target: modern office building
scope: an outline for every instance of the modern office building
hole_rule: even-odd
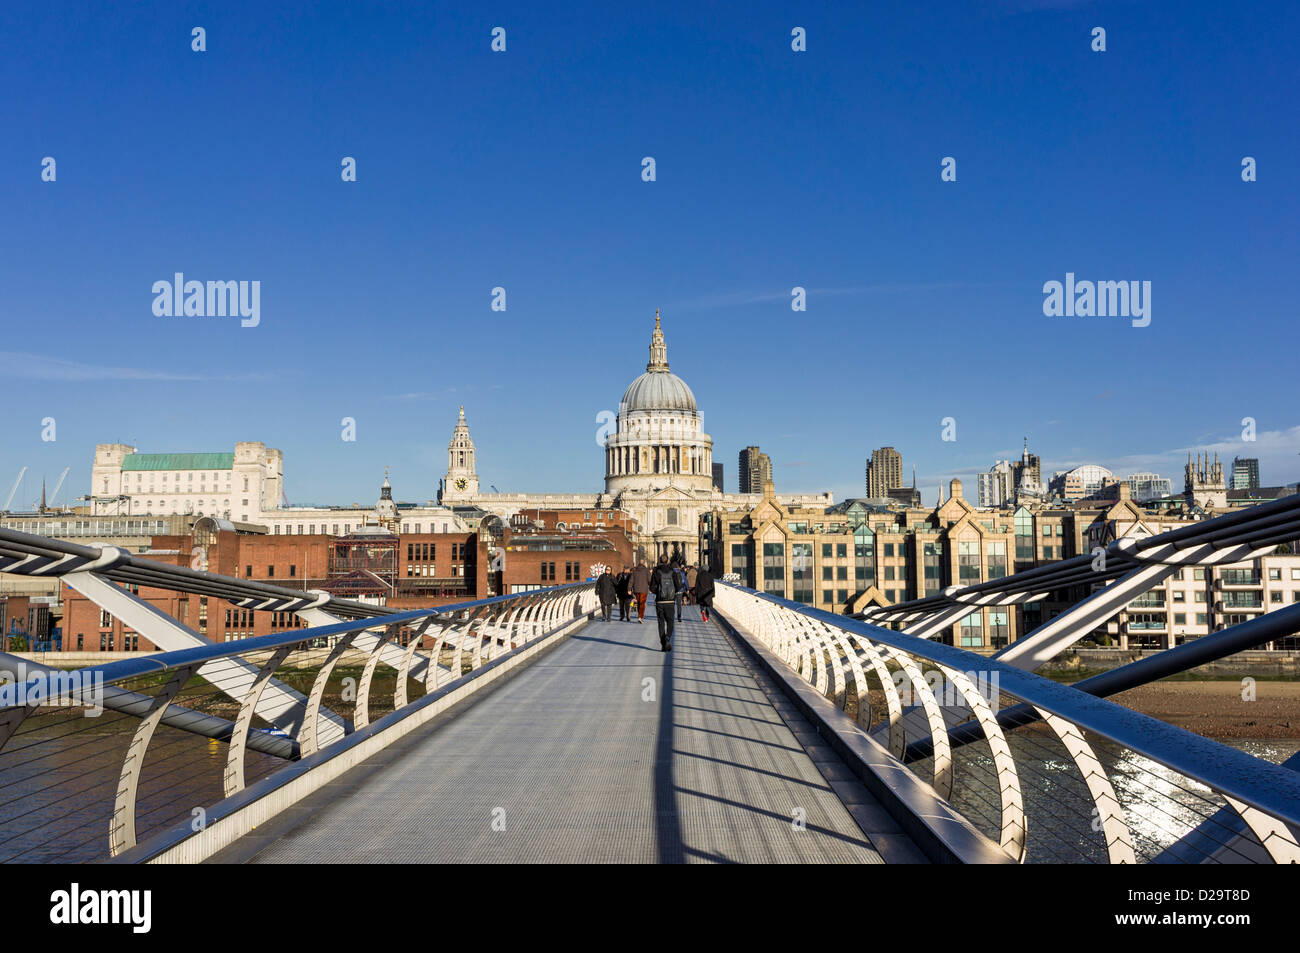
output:
[[[866,463],[865,478],[865,491],[868,499],[882,499],[889,497],[889,491],[902,487],[902,467],[901,456],[897,450],[892,447],[883,447],[873,451]]]
[[[1259,458],[1234,458],[1232,469],[1232,482],[1231,489],[1240,490],[1260,488]]]
[[[1014,476],[1011,464],[1006,460],[999,460],[985,473],[978,474],[977,494],[978,504],[981,508],[996,508],[1014,503]]]
[[[1170,496],[1171,490],[1171,482],[1155,473],[1137,473],[1127,476],[1126,481],[1130,488],[1132,498],[1140,503]]]
[[[761,494],[766,483],[771,481],[772,475],[770,458],[756,446],[749,446],[739,453],[739,491],[743,494],[748,493]]]
[[[1076,467],[1068,471],[1058,471],[1049,482],[1048,492],[1055,497],[1071,502],[1095,496],[1105,487],[1117,481],[1112,473],[1108,468],[1090,464]]]

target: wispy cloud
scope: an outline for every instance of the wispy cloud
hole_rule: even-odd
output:
[[[0,351],[0,360],[5,366],[5,376],[10,379],[18,379],[73,382],[110,381],[173,382],[223,382],[261,380],[268,379],[273,375],[266,372],[233,374],[216,374],[129,367],[80,362],[30,353]]]
[[[1138,472],[1156,472],[1172,481],[1175,490],[1181,489],[1183,468],[1188,454],[1209,453],[1212,457],[1215,453],[1224,465],[1225,477],[1229,475],[1233,457],[1254,457],[1260,460],[1262,481],[1268,485],[1280,485],[1295,481],[1300,465],[1296,455],[1300,452],[1300,424],[1286,429],[1257,432],[1255,441],[1245,441],[1239,436],[1224,439],[1221,435],[1199,435],[1193,445],[1155,452],[1129,454],[1109,459],[1086,458],[1081,456],[1072,458],[1044,460],[1044,478],[1056,471],[1066,471],[1085,464],[1096,463],[1106,467],[1121,479]]]

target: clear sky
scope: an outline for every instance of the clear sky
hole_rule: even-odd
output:
[[[1116,2],[609,4],[33,4],[12,0],[0,7],[0,356],[5,379],[0,431],[0,493],[30,466],[16,509],[72,466],[61,500],[87,492],[95,442],[124,441],[146,451],[229,450],[240,439],[283,449],[291,502],[373,502],[387,464],[400,500],[434,497],[459,403],[466,405],[484,490],[595,491],[603,484],[597,418],[644,367],[655,307],[662,307],[671,368],[692,386],[732,490],[740,448],[756,443],[772,456],[778,490],[862,495],[864,459],[875,446],[896,446],[931,502],[939,483],[1017,455],[1025,435],[1049,472],[1086,462],[1180,478],[1189,448],[1261,457],[1264,483],[1300,480],[1297,324],[1300,8],[1296,3]],[[180,271],[190,280],[260,280],[260,325],[242,328],[237,318],[155,317],[152,285]],[[1043,283],[1078,279],[1151,281],[1151,325],[1139,328],[1123,317],[1045,317]],[[942,157],[957,159],[957,182],[940,181]],[[807,288],[807,312],[790,310],[792,287]],[[356,158],[357,182],[341,181],[342,157]],[[1242,182],[1242,157],[1256,158],[1258,181]],[[792,28],[806,28],[807,52],[791,50]],[[1256,419],[1257,441],[1241,442],[1242,418]],[[1106,28],[1106,52],[1091,50],[1093,27]],[[506,52],[490,50],[495,26],[506,28]],[[194,26],[206,29],[206,52],[191,51]],[[956,441],[941,440],[942,418],[956,418]],[[495,286],[506,288],[507,311],[490,309]],[[641,180],[644,156],[655,157],[657,181]],[[56,181],[41,181],[43,157],[56,159]],[[343,417],[356,419],[356,441],[341,440]],[[57,440],[42,441],[42,419],[55,418]]]

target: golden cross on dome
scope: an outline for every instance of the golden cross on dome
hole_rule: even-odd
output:
[[[656,307],[656,329],[660,329],[660,309]]]

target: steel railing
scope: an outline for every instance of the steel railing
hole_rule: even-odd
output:
[[[904,762],[912,735],[924,736],[925,749],[907,763],[943,798],[1018,860],[1138,862],[1156,860],[1231,862],[1300,861],[1300,774],[993,658],[725,583],[717,584],[717,612],[754,636]],[[964,744],[954,745],[949,731],[967,721]],[[1005,695],[1021,718],[1008,720],[1000,708]],[[1293,607],[1290,618],[1273,622],[1300,625],[1300,607]]]
[[[194,815],[196,826],[219,803],[245,790],[254,774],[261,781],[307,757],[329,758],[331,750],[381,717],[401,717],[432,693],[454,686],[497,660],[554,633],[595,609],[594,584],[578,583],[487,599],[347,621],[225,643],[202,645],[63,672],[45,668],[0,686],[0,861],[95,860],[131,849],[144,836]],[[268,715],[260,704],[268,686],[291,675],[309,687],[298,705]],[[377,695],[375,676],[385,648],[401,650],[387,705]],[[233,693],[229,683],[207,677],[213,666],[243,664],[251,673]],[[22,672],[23,660],[8,657],[2,660],[11,672]],[[363,648],[356,641],[367,631],[382,633]],[[327,649],[308,648],[323,640]]]

